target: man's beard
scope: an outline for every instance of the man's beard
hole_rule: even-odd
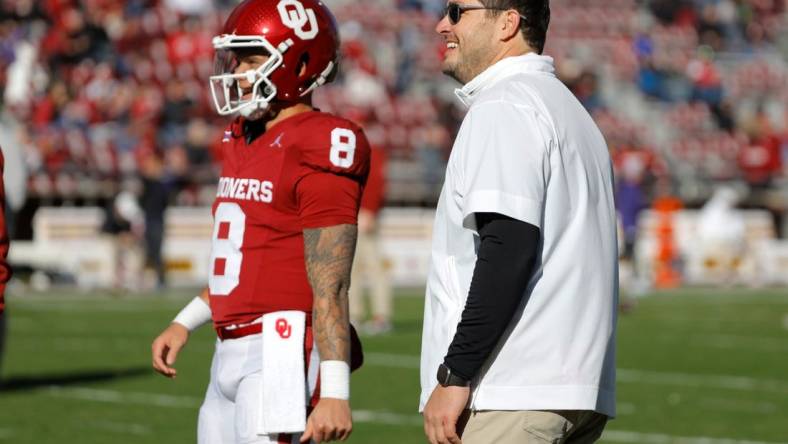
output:
[[[485,56],[488,51],[488,48],[479,47],[474,48],[469,48],[465,54],[460,53],[454,63],[450,64],[444,63],[442,70],[444,74],[455,79],[463,85],[469,82],[484,70],[484,64]]]
[[[461,83],[462,83],[457,74],[457,67],[456,65],[448,66],[443,65],[445,66],[441,69],[443,74],[448,76]]]

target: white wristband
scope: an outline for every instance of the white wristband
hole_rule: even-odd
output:
[[[320,363],[320,378],[321,382],[320,393],[321,398],[332,398],[344,400],[349,400],[350,384],[350,367],[346,362],[334,360],[335,361],[324,361]]]
[[[180,324],[187,328],[191,332],[210,321],[211,321],[212,317],[211,309],[200,296],[196,297],[178,313],[178,314],[172,322]]]

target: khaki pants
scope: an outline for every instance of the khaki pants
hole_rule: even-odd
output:
[[[364,287],[369,285],[371,298],[371,317],[387,321],[391,320],[392,308],[392,293],[379,245],[377,232],[369,233],[359,233],[357,241],[356,253],[351,276],[351,286],[349,290],[349,301],[350,317],[353,322],[361,322],[364,318]]]
[[[588,444],[596,442],[601,436],[607,421],[607,416],[591,411],[479,411],[475,412],[467,412],[461,420],[468,418],[461,436],[463,444]]]

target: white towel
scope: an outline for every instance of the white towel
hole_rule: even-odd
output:
[[[304,351],[304,344],[306,313],[299,311],[281,311],[263,315],[262,367],[261,416],[259,423],[258,433],[262,435],[285,433],[299,433],[304,431],[306,426],[306,408],[305,397],[306,389]]]

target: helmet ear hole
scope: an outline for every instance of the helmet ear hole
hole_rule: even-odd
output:
[[[295,74],[297,78],[301,78],[306,71],[310,60],[310,56],[309,53],[304,53],[300,58],[298,63],[296,67],[296,71]]]

